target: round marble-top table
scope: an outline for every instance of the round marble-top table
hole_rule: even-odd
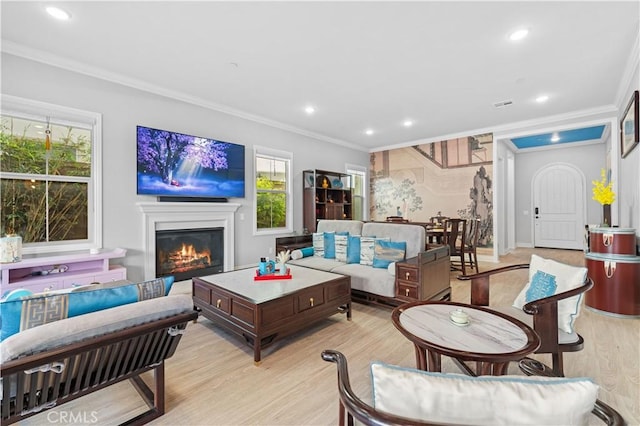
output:
[[[403,304],[392,311],[392,320],[396,328],[415,345],[417,368],[427,371],[441,371],[441,355],[452,357],[456,363],[468,373],[480,375],[502,375],[506,373],[509,362],[519,360],[534,352],[540,345],[540,338],[533,329],[520,321],[507,315],[482,307],[453,302],[435,301],[422,301]],[[465,325],[455,324],[450,317],[450,312],[460,309],[468,315],[470,321]],[[476,371],[471,370],[463,361],[476,361]]]

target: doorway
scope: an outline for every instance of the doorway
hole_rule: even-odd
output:
[[[586,222],[586,196],[584,175],[573,165],[557,163],[545,166],[536,173],[532,180],[533,206],[534,247],[558,248],[563,249],[582,249],[584,245],[584,226]]]

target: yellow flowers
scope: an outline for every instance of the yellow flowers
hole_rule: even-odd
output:
[[[612,204],[615,200],[615,194],[612,189],[612,182],[607,182],[605,169],[601,169],[601,181],[592,181],[593,187],[593,199],[603,205],[608,205]]]

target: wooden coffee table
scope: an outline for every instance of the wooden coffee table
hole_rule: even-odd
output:
[[[509,362],[519,360],[534,352],[540,345],[539,337],[532,328],[514,318],[487,308],[454,302],[430,301],[409,303],[395,308],[392,313],[392,321],[399,331],[414,343],[417,368],[428,371],[441,371],[441,355],[449,356],[467,373],[473,375],[502,375],[506,373]],[[456,309],[462,309],[470,318],[469,324],[464,326],[454,324],[450,318],[450,312]],[[463,361],[475,361],[477,366],[475,371],[468,367]]]
[[[254,348],[254,363],[259,364],[261,357],[261,349],[285,336],[305,328],[317,321],[327,318],[337,313],[346,313],[347,319],[351,320],[351,296],[350,277],[289,264],[292,279],[255,281],[256,268],[241,269],[192,279],[194,304],[206,318],[244,338]]]

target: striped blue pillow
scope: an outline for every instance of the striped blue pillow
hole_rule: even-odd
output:
[[[373,267],[378,268],[387,268],[390,263],[404,260],[406,249],[406,242],[402,241],[403,242],[376,240],[374,247]]]

